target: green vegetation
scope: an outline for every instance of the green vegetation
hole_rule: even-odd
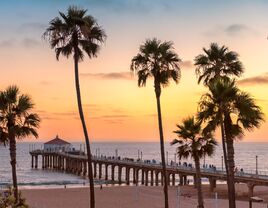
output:
[[[18,194],[18,199],[17,203],[16,200],[13,194],[13,191],[10,187],[8,190],[1,193],[0,196],[0,208],[5,208],[9,207],[16,208],[29,208],[29,207],[26,203],[24,198],[21,197],[21,193],[19,191]]]

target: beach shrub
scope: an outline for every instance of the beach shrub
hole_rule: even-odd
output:
[[[26,200],[21,196],[21,192],[19,192],[19,196],[17,205],[16,202],[13,192],[12,188],[7,189],[9,190],[3,191],[0,195],[0,208],[28,208],[30,207],[26,204]]]

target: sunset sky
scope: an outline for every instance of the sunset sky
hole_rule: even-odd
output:
[[[74,77],[73,60],[61,56],[60,61],[56,61],[55,54],[49,47],[47,42],[42,39],[42,35],[48,25],[49,21],[58,15],[58,11],[65,12],[69,5],[76,5],[88,9],[88,13],[94,16],[107,34],[107,39],[97,58],[84,60],[79,66],[83,104],[90,136],[93,141],[158,141],[158,129],[155,96],[152,81],[148,82],[146,88],[137,88],[137,78],[129,74],[129,68],[132,57],[137,54],[139,46],[148,38],[156,37],[161,40],[174,42],[175,50],[183,61],[181,65],[182,77],[178,85],[172,84],[163,90],[161,99],[165,139],[169,141],[176,136],[172,133],[176,124],[186,117],[196,113],[198,100],[206,90],[203,86],[197,84],[193,62],[194,57],[201,53],[203,47],[209,47],[210,42],[216,42],[228,46],[230,50],[238,52],[245,68],[245,72],[239,82],[239,87],[253,95],[264,112],[267,119],[268,111],[268,14],[268,0],[240,0],[235,1],[229,0],[220,1],[198,0],[84,0],[77,1],[58,0],[11,0],[1,1],[0,8],[0,64],[1,79],[0,86],[1,90],[12,84],[18,85],[22,92],[30,95],[36,104],[35,109],[42,119],[39,141],[45,141],[52,138],[57,134],[61,137],[70,141],[82,141],[83,135],[77,109],[76,96],[74,84]],[[266,121],[261,128],[246,134],[244,141],[268,141],[268,125]]]

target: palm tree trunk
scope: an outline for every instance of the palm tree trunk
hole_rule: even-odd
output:
[[[160,99],[160,95],[161,91],[160,86],[155,86],[155,90],[157,103],[158,121],[159,128],[160,140],[161,159],[162,164],[162,168],[164,180],[164,190],[165,204],[165,208],[167,208],[169,207],[168,194],[168,180],[166,170],[165,154],[164,143],[163,129],[162,122],[161,110]]]
[[[229,180],[228,186],[229,198],[229,208],[236,208],[236,204],[235,199],[236,201],[235,192],[235,187],[234,170],[235,166],[234,157],[234,152],[233,139],[231,135],[230,136],[231,126],[231,119],[228,114],[227,116],[225,116],[224,124],[226,135],[227,152],[228,162]]]
[[[229,182],[228,186],[229,196],[229,207],[232,208],[236,208],[235,197],[235,188],[234,171],[235,166],[234,159],[234,154],[233,139],[227,138],[227,147],[228,157],[229,175]]]
[[[232,207],[233,202],[231,201],[233,201],[230,196],[232,195],[232,184],[231,184],[229,171],[227,155],[226,144],[226,139],[225,128],[222,116],[221,114],[220,121],[221,129],[222,141],[222,145],[223,151],[224,161],[226,172],[227,183],[229,200],[229,207]]]
[[[200,165],[200,161],[198,157],[195,157],[194,159],[195,163],[196,173],[196,184],[198,195],[198,204],[197,208],[204,208],[204,204],[202,190],[201,176]]]
[[[16,202],[17,205],[18,201],[18,187],[17,182],[16,165],[16,142],[15,137],[11,135],[9,139],[10,141],[10,157],[11,161],[10,161],[12,169],[12,179],[13,183],[14,195]]]
[[[79,113],[82,125],[85,138],[86,148],[87,152],[88,164],[88,174],[90,186],[90,208],[95,208],[95,203],[94,184],[93,178],[92,163],[91,152],[89,139],[86,125],[83,112],[81,97],[80,91],[79,76],[78,63],[78,59],[76,53],[75,54],[74,62],[75,68],[75,83],[77,95],[77,100]]]

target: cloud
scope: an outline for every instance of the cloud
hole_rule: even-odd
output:
[[[9,40],[4,40],[0,41],[0,48],[5,48],[12,47],[14,44],[14,40],[12,39],[7,39]]]
[[[35,110],[35,114],[36,113],[40,116],[41,120],[59,120],[59,118],[52,115],[48,112],[44,110]]]
[[[20,32],[21,30],[24,31],[30,31],[28,30],[35,31],[44,31],[46,29],[47,25],[45,23],[35,22],[30,22],[22,24],[19,28]]]
[[[114,11],[118,13],[130,13],[128,12],[134,13],[132,12],[139,13],[148,13],[154,5],[151,4],[149,0],[149,2],[142,0],[129,1],[121,0],[112,0],[114,1],[108,0],[91,0],[90,3],[92,6],[93,8],[94,6],[98,8],[107,10]]]
[[[83,107],[87,113],[88,111],[90,116],[91,115],[97,112],[103,111],[103,109],[107,109],[107,106],[103,107],[101,105],[97,104],[83,104]]]
[[[120,124],[124,122],[122,119],[115,119],[111,120],[106,119],[102,120],[110,124]]]
[[[74,117],[78,115],[78,112],[71,111],[69,112],[58,112],[52,113],[52,115],[59,116],[69,116]]]
[[[53,96],[55,97],[51,97],[51,99],[57,101],[55,100],[60,100],[60,97],[59,97]]]
[[[240,80],[238,80],[238,84],[246,86],[257,85],[263,85],[268,84],[268,73],[265,73],[265,74],[257,76],[247,78]]]
[[[252,32],[253,30],[247,26],[243,24],[232,24],[228,26],[225,29],[226,34],[232,36],[238,35],[242,33],[248,32]]]
[[[132,79],[132,75],[131,72],[112,72],[110,73],[80,73],[80,76],[86,78],[90,78],[107,79],[128,79],[128,80]]]
[[[230,37],[234,37],[237,36],[241,37],[244,35],[250,35],[257,34],[257,32],[252,28],[244,24],[229,24],[231,25],[219,26],[219,25],[214,28],[210,31],[208,31],[204,34],[207,36],[215,36],[226,35]]]
[[[73,118],[74,119],[79,119],[78,112],[73,111],[61,112],[50,112],[43,110],[36,110],[35,112],[39,115],[42,120],[60,120]]]
[[[194,92],[195,97],[196,96],[200,96],[200,97],[207,93],[206,91],[197,91],[199,92]]]
[[[39,43],[37,40],[29,38],[24,38],[21,43],[22,43],[23,46],[27,48],[32,48],[37,46],[40,45],[40,41]]]
[[[192,61],[190,60],[185,60],[187,61],[182,61],[181,64],[182,67],[185,68],[189,69],[194,67],[194,65]]]
[[[103,115],[91,117],[91,119],[117,119],[128,118],[132,117],[132,116],[125,114],[119,114],[117,115]]]
[[[45,86],[53,84],[52,82],[46,81],[42,81],[38,83],[41,85],[45,85]]]
[[[268,103],[268,100],[266,99],[254,99],[258,102],[261,102]]]
[[[122,123],[127,119],[132,118],[132,116],[131,115],[123,114],[107,114],[103,115],[90,117],[90,119],[97,120],[101,119],[99,120],[112,124],[117,124]]]
[[[153,114],[147,114],[144,116],[149,117],[157,117],[157,114],[155,113],[151,113]]]

